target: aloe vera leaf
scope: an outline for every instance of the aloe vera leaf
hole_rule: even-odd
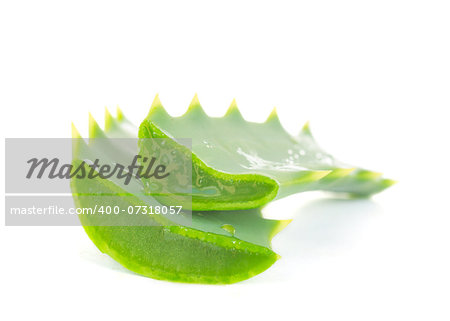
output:
[[[259,208],[241,211],[197,212],[192,213],[192,226],[177,225],[163,215],[141,216],[124,216],[124,226],[103,226],[105,218],[81,215],[79,217],[86,232],[90,238],[99,249],[133,272],[157,279],[184,282],[221,284],[232,283],[247,279],[268,269],[280,257],[271,248],[270,241],[275,234],[287,225],[289,221],[270,220],[262,218]],[[134,195],[131,191],[138,186],[142,189],[142,184],[137,180],[127,190],[111,181],[97,178],[89,180],[72,180],[71,184],[74,201],[78,208],[92,208],[96,206],[118,206],[123,209],[131,205],[146,205],[157,204],[152,197],[144,193]],[[100,153],[103,158],[112,157],[129,161],[136,152],[111,145],[107,150],[100,150],[94,141],[86,144],[73,126],[74,147],[73,151],[75,163],[88,159],[95,159]],[[137,131],[119,110],[117,119],[106,112],[104,132],[91,116],[88,135],[93,138],[129,138],[137,136]],[[130,225],[130,220],[153,220],[154,226],[146,226],[148,222],[135,221]],[[84,193],[88,189],[95,191],[92,195]],[[102,194],[114,195],[107,197]]]
[[[381,174],[345,164],[339,161],[319,147],[312,135],[307,123],[297,136],[292,136],[285,131],[280,122],[275,109],[264,123],[247,122],[242,117],[234,100],[224,116],[219,118],[208,117],[195,96],[185,114],[179,117],[173,117],[167,114],[157,95],[147,117],[140,125],[139,138],[157,137],[174,139],[184,137],[192,138],[192,209],[197,210],[228,210],[254,208],[259,207],[274,199],[278,199],[299,192],[318,190],[346,193],[356,196],[367,196],[379,192],[393,184],[392,180],[382,178]],[[179,149],[186,148],[180,142]]]

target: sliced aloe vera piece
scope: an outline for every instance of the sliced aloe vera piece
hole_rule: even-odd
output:
[[[192,226],[183,226],[162,215],[140,216],[124,216],[123,226],[106,226],[108,218],[89,215],[79,215],[81,222],[87,234],[99,249],[133,272],[157,279],[184,282],[221,284],[232,283],[247,279],[268,269],[280,257],[271,248],[270,241],[275,234],[287,225],[290,221],[269,220],[262,217],[259,208],[240,211],[192,212]],[[126,188],[108,180],[96,178],[89,180],[72,180],[71,185],[75,203],[78,208],[91,208],[103,206],[117,206],[121,208],[156,204],[156,200],[144,193],[132,194],[132,189],[138,186],[143,189],[141,182],[135,179],[132,186]],[[74,148],[74,164],[108,154],[118,159],[129,160],[137,151],[130,150],[113,146],[105,150],[98,147],[94,141],[87,145],[73,126]],[[101,129],[92,117],[90,117],[89,133],[91,138],[127,138],[136,137],[137,130],[119,111],[117,119],[106,112],[105,131]],[[93,190],[92,194],[86,193],[87,190]],[[148,226],[149,222],[155,226]]]
[[[346,193],[356,196],[367,196],[379,192],[393,184],[392,180],[382,178],[381,174],[347,165],[339,161],[319,147],[312,135],[307,123],[296,137],[285,132],[274,109],[264,124],[244,121],[234,100],[223,118],[215,118],[207,116],[195,95],[185,115],[178,117],[171,117],[163,107],[157,95],[148,114],[140,126],[139,138],[171,138],[175,142],[178,137],[192,137],[192,206],[194,210],[225,210],[244,209],[260,207],[273,199],[278,199],[299,192],[317,190]],[[177,148],[184,149],[183,143],[179,143]]]

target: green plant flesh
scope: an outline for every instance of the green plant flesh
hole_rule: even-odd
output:
[[[133,216],[120,214],[118,219],[123,220],[123,224],[108,226],[109,216],[79,215],[81,222],[87,234],[99,249],[113,258],[125,267],[134,272],[153,278],[173,281],[217,284],[237,282],[252,277],[268,268],[280,257],[271,250],[270,241],[275,234],[290,222],[262,218],[259,208],[238,211],[192,212],[192,225],[186,226],[175,222],[163,215],[147,215]],[[80,208],[91,208],[105,206],[117,206],[124,209],[130,206],[138,206],[156,204],[156,200],[146,193],[136,193],[136,189],[143,189],[142,183],[136,179],[126,188],[109,180],[96,178],[88,180],[71,180],[71,186],[76,206]],[[120,159],[130,159],[136,151],[128,150],[113,146],[107,149],[101,148],[93,139],[86,144],[73,126],[74,147],[73,152],[73,165],[86,160],[93,160],[100,155],[113,161]],[[102,139],[137,137],[137,129],[119,112],[115,119],[106,111],[105,131],[101,129],[91,116],[89,126],[90,138],[104,138]],[[155,226],[148,226],[149,222]]]
[[[196,96],[182,117],[172,117],[164,110],[157,96],[148,115],[138,129],[128,121],[119,110],[116,118],[106,112],[104,131],[90,116],[89,143],[84,141],[73,126],[73,163],[74,167],[87,160],[92,161],[100,157],[113,164],[127,162],[136,154],[144,157],[153,155],[159,137],[165,139],[164,151],[157,154],[160,162],[170,153],[175,164],[166,183],[155,183],[148,179],[133,178],[130,185],[123,185],[112,179],[71,179],[71,185],[76,207],[88,209],[105,206],[123,208],[163,204],[182,203],[185,211],[175,218],[165,215],[133,215],[121,214],[114,216],[79,215],[80,220],[90,238],[102,252],[106,253],[131,271],[153,278],[173,281],[217,284],[239,282],[262,272],[272,265],[279,257],[271,248],[270,242],[273,236],[290,222],[262,218],[260,207],[272,200],[303,191],[318,190],[346,193],[356,196],[366,196],[379,192],[394,182],[381,177],[381,174],[347,165],[337,160],[319,147],[313,138],[308,125],[304,126],[298,136],[291,136],[282,127],[274,111],[263,124],[244,121],[234,101],[225,116],[220,118],[212,118],[205,115]],[[117,143],[116,138],[136,138],[135,146],[125,148]],[[178,183],[183,175],[190,178],[187,191],[180,192]],[[156,184],[159,190],[167,193],[152,193]],[[191,145],[179,138],[192,138]],[[191,222],[187,210],[193,210]],[[97,138],[108,143],[99,145]]]
[[[186,113],[180,117],[172,117],[166,112],[157,95],[147,117],[139,127],[139,138],[171,138],[175,142],[177,137],[192,137],[192,210],[237,210],[260,207],[272,200],[303,191],[320,190],[350,194],[354,196],[367,196],[379,192],[393,184],[392,180],[382,178],[381,174],[344,164],[320,148],[311,134],[307,123],[297,136],[291,136],[282,127],[275,111],[268,118],[264,123],[247,122],[242,117],[234,101],[225,115],[220,118],[213,118],[206,115],[195,95]],[[180,143],[178,149],[188,148]]]

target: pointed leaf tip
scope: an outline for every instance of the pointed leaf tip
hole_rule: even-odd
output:
[[[374,180],[381,177],[383,174],[379,172],[372,171],[366,170],[361,170],[357,173],[357,177],[360,179],[369,180]]]
[[[276,226],[271,232],[269,236],[269,240],[273,240],[271,239],[286,227],[292,222],[292,219],[288,219],[286,220],[279,220],[277,225]]]
[[[332,173],[332,170],[317,170],[310,173],[310,177],[311,181],[317,181],[325,177],[326,177]]]
[[[155,108],[162,107],[162,104],[159,97],[159,94],[156,94],[154,99],[151,105],[151,109]]]
[[[82,147],[84,145],[85,145],[84,141],[81,136],[81,135],[75,126],[73,122],[71,123],[72,139],[72,153],[73,155],[77,155]]]
[[[164,108],[160,100],[159,95],[160,94],[156,94],[154,99],[150,107],[149,114],[148,112],[147,119],[156,113],[158,113],[158,115],[162,115],[170,117],[170,116]]]
[[[228,117],[233,116],[237,118],[243,119],[242,115],[239,110],[237,104],[236,99],[233,99],[233,100],[230,105],[227,111],[224,116],[224,117]]]
[[[302,128],[301,133],[304,134],[311,136],[312,136],[312,134],[310,128],[310,123],[311,122],[307,121]]]
[[[271,122],[280,123],[280,122],[276,109],[276,107],[274,107],[268,117],[265,122],[267,123]]]
[[[89,114],[89,138],[95,138],[101,136],[103,136],[103,132],[102,130],[95,119],[94,118],[90,112]]]
[[[83,142],[83,140],[77,128],[76,128],[74,123],[72,123],[72,155],[77,155],[81,147],[80,147]]]
[[[121,121],[125,119],[125,117],[122,111],[119,107],[118,105],[116,109],[117,111],[116,110],[117,116],[117,120],[120,121]]]
[[[105,107],[105,127],[104,125],[105,131],[110,130],[114,122],[114,118],[113,117],[109,111],[107,107]]]
[[[73,122],[71,124],[71,128],[72,138],[76,138],[75,139],[81,138],[81,136],[79,132],[75,126]]]
[[[333,170],[327,175],[325,177],[326,180],[332,180],[339,179],[345,177],[349,175],[357,170],[357,168],[338,168]]]
[[[394,185],[398,183],[398,181],[390,179],[384,179],[383,178],[382,183],[385,188],[387,188]]]
[[[96,129],[98,126],[97,122],[96,121],[90,111],[89,114],[89,119],[88,123],[89,131],[89,137],[93,137],[95,135]]]
[[[186,113],[187,114],[193,113],[206,115],[206,114],[201,105],[199,101],[198,96],[199,95],[195,94],[190,104]]]
[[[199,105],[200,105],[199,98],[198,99],[198,95],[199,94],[195,93],[193,99],[191,101],[190,106]]]

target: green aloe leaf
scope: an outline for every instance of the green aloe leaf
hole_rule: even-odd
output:
[[[287,225],[290,221],[269,220],[263,218],[259,208],[239,211],[192,212],[192,225],[183,226],[162,215],[135,216],[123,215],[118,219],[123,219],[123,226],[108,226],[109,216],[79,215],[80,220],[88,236],[101,251],[109,255],[129,270],[152,278],[172,281],[217,284],[232,283],[247,279],[269,268],[280,257],[271,248],[270,242],[273,236]],[[137,138],[137,129],[123,115],[119,109],[116,119],[106,110],[104,131],[90,116],[89,136],[94,139],[86,143],[75,128],[72,128],[74,137],[73,156],[74,166],[85,160],[94,160],[100,156],[104,159],[109,158],[113,161],[129,161],[137,152],[138,146],[133,150],[114,145],[113,140],[108,148],[96,143],[96,138]],[[145,193],[136,193],[136,190],[143,190],[143,184],[137,179],[128,187],[121,186],[110,180],[96,178],[94,179],[72,179],[71,184],[74,201],[78,208],[91,208],[105,206],[117,206],[121,208],[157,204],[156,200]],[[149,222],[155,226],[148,226]]]
[[[381,174],[342,163],[319,147],[312,135],[307,123],[297,136],[292,136],[284,130],[274,110],[264,123],[247,122],[242,117],[234,100],[224,116],[219,118],[208,117],[202,108],[196,95],[184,116],[173,117],[168,114],[156,95],[148,115],[139,128],[139,138],[170,138],[177,144],[176,138],[187,137],[192,138],[192,210],[238,210],[259,207],[274,199],[278,199],[295,193],[316,190],[345,193],[355,196],[367,196],[379,192],[393,184],[392,180],[382,178]],[[188,149],[182,143],[178,143],[178,149]]]

